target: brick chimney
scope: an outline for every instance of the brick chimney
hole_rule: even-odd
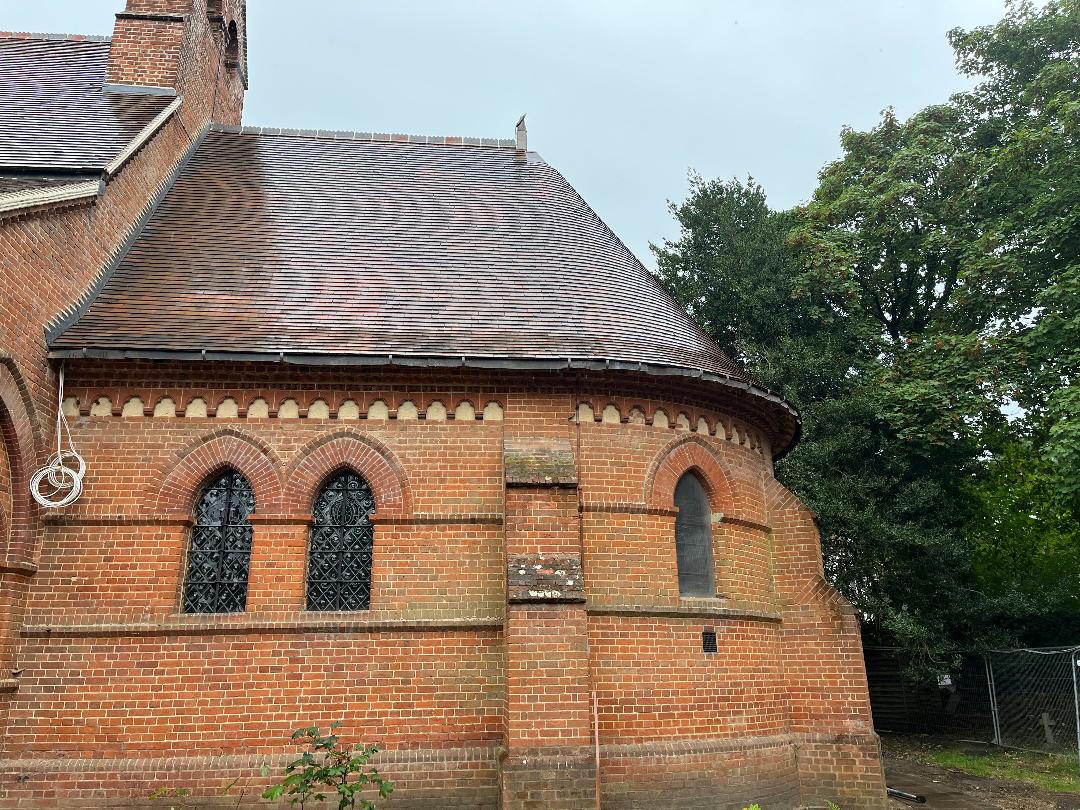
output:
[[[209,120],[227,124],[239,124],[247,85],[246,0],[127,0],[126,10],[116,15],[108,68],[106,91],[121,93],[167,93],[185,97],[182,112],[186,120],[197,128]]]

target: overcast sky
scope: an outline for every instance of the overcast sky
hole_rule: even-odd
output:
[[[754,176],[765,187],[774,208],[788,207],[809,197],[821,165],[839,155],[838,136],[842,124],[867,129],[890,104],[904,117],[970,84],[956,72],[945,34],[951,27],[989,24],[1003,16],[1004,0],[539,0],[532,2],[464,0],[248,0],[250,86],[244,112],[245,124],[510,138],[520,113],[528,113],[529,145],[563,173],[620,237],[651,267],[648,243],[677,235],[665,201],[684,197],[689,167],[710,178]],[[61,33],[108,34],[124,0],[3,0],[0,4],[0,29]]]

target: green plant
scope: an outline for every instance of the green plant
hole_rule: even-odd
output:
[[[367,789],[377,790],[380,799],[388,797],[393,789],[393,783],[383,778],[374,767],[368,767],[369,760],[378,751],[378,747],[359,744],[352,746],[339,746],[340,737],[333,732],[342,725],[339,721],[330,725],[330,734],[323,735],[317,726],[297,730],[292,735],[292,740],[304,740],[311,748],[298,759],[288,764],[282,782],[264,791],[262,798],[269,799],[288,798],[290,804],[305,808],[308,802],[318,802],[327,799],[332,792],[337,794],[338,810],[357,808],[361,810],[375,810],[375,803],[360,796]]]

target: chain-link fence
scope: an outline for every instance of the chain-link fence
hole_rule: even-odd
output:
[[[991,652],[987,657],[996,734],[993,741],[1004,746],[1053,753],[1077,755],[1080,726],[1077,699],[1077,649],[1062,650],[1016,650]]]
[[[1080,648],[1003,650],[963,656],[958,667],[935,682],[911,681],[904,673],[908,662],[902,650],[869,647],[865,652],[871,703],[876,728],[881,731],[921,733],[988,742],[1007,747],[1072,756],[1080,760],[1080,693],[1078,689]]]

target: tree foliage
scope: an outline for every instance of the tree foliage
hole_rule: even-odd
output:
[[[790,212],[774,212],[753,180],[722,182],[691,176],[689,197],[671,209],[681,228],[680,239],[654,247],[661,281],[719,343],[748,366],[759,381],[784,393],[803,413],[804,439],[777,468],[778,478],[801,495],[820,520],[827,575],[862,611],[868,642],[901,643],[926,662],[944,664],[955,650],[1047,639],[1078,606],[1073,595],[1080,580],[1080,381],[1080,129],[1080,0],[1064,0],[1043,6],[1014,5],[999,25],[949,33],[961,71],[983,77],[975,89],[901,120],[889,109],[871,131],[842,130],[843,157],[824,168],[811,202]]]

